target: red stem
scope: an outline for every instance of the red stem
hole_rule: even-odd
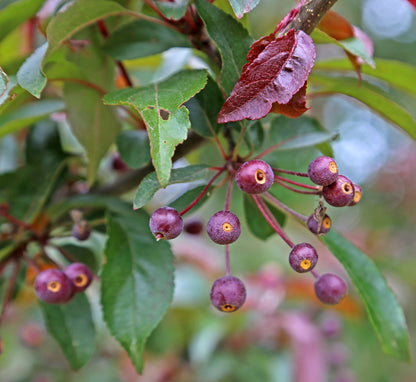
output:
[[[292,171],[291,170],[287,170],[275,168],[272,168],[273,172],[289,174],[290,175],[292,175],[304,177],[309,177],[308,173]]]
[[[253,199],[255,202],[260,211],[263,215],[269,224],[282,239],[293,249],[294,245],[287,235],[283,230],[266,205],[261,198],[257,195],[252,195]]]
[[[9,222],[26,230],[28,230],[36,234],[36,232],[32,229],[31,225],[17,219],[13,216],[8,213],[7,209],[3,208],[1,208],[2,206],[0,208],[0,216],[2,216],[8,220]]]
[[[290,180],[286,178],[275,175],[274,177],[275,181],[279,181],[278,180],[294,185],[308,189],[318,191],[319,189],[319,188],[315,186],[309,185],[291,180]]]
[[[320,277],[319,273],[315,270],[311,270],[311,273],[315,279],[319,278]]]
[[[305,216],[295,211],[280,201],[272,195],[267,192],[263,194],[266,199],[267,199],[273,204],[297,218],[305,222],[309,219]]]
[[[9,279],[7,293],[3,303],[2,309],[0,315],[0,324],[4,318],[5,313],[8,305],[9,304],[13,294],[14,288],[16,282],[20,267],[20,261],[15,260],[14,267],[11,277]]]
[[[228,211],[230,210],[231,194],[234,178],[234,177],[230,175],[227,190],[224,207],[224,210]]]
[[[230,263],[229,248],[229,244],[226,244],[225,247],[225,268],[226,276],[229,276],[230,274]]]
[[[201,192],[190,205],[180,212],[180,216],[182,216],[194,207],[201,199],[205,194],[211,185],[220,174],[225,170],[225,166],[223,166],[211,179],[203,189]]]
[[[320,194],[320,191],[305,191],[297,189],[286,184],[285,183],[278,180],[275,180],[276,183],[290,190],[300,194],[312,195],[316,195]]]

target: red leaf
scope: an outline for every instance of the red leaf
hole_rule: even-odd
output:
[[[220,111],[217,119],[218,123],[238,121],[246,118],[252,120],[260,119],[269,113],[274,103],[287,104],[305,83],[313,65],[316,53],[312,39],[305,32],[291,29],[286,35],[273,40],[273,35],[264,37],[253,43],[247,57],[250,62],[244,65],[241,75],[231,94]]]
[[[416,0],[408,0],[412,5],[416,8]]]
[[[281,114],[291,118],[297,118],[301,116],[305,112],[310,109],[306,105],[306,92],[307,82],[305,82],[301,89],[292,97],[288,103],[284,104],[275,103],[272,105],[271,112]]]
[[[329,10],[318,24],[319,29],[326,33],[337,40],[341,40],[349,38],[354,37],[354,33],[353,26],[343,17],[337,13],[331,10]]]

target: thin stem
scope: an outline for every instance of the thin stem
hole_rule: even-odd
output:
[[[225,268],[226,276],[229,276],[230,274],[230,257],[229,252],[230,254],[229,248],[229,244],[226,244],[225,247]]]
[[[305,177],[309,177],[308,173],[303,172],[299,172],[288,170],[276,168],[272,168],[273,172],[289,174],[290,175]]]
[[[299,137],[299,135],[296,135],[287,139],[277,143],[271,146],[253,158],[254,159],[259,159],[267,155],[272,152],[276,149],[285,144]]]
[[[14,267],[10,278],[9,279],[6,297],[5,297],[0,315],[0,323],[3,321],[7,307],[11,300],[13,293],[20,267],[20,261],[15,260],[14,265]]]
[[[312,270],[310,271],[314,278],[317,279],[321,276],[319,274],[316,270]]]
[[[179,213],[180,215],[181,216],[182,216],[194,207],[201,199],[205,194],[211,185],[220,174],[224,171],[226,167],[224,165],[210,180],[200,193],[194,200],[191,204]]]
[[[32,229],[31,225],[28,224],[15,218],[14,216],[10,215],[8,211],[8,207],[4,207],[4,205],[3,205],[1,206],[0,207],[0,216],[2,216],[6,219],[11,223],[26,230],[28,230],[32,232],[37,236],[36,232]]]
[[[75,262],[79,262],[70,252],[61,247],[56,245],[51,245],[60,252],[68,261],[73,263]]]
[[[308,191],[300,190],[290,186],[283,182],[277,179],[276,178],[275,182],[283,187],[300,194],[313,195],[319,195],[320,193],[320,191]]]
[[[316,190],[320,190],[320,188],[316,186],[309,185],[291,180],[277,175],[274,176],[275,181],[281,181],[294,185],[308,189],[318,191]]]
[[[244,123],[242,127],[241,131],[234,148],[233,153],[233,159],[236,160],[238,156],[238,150],[241,143],[242,142],[247,129],[246,128],[246,124]]]
[[[54,78],[49,80],[50,81],[58,81],[69,82],[78,83],[85,86],[93,89],[100,93],[100,94],[105,95],[107,92],[102,88],[95,84],[85,80],[73,78]]]
[[[268,192],[265,192],[263,195],[270,203],[275,205],[277,207],[292,215],[296,218],[305,222],[308,220],[308,217],[297,212],[292,209],[280,201]]]
[[[294,245],[287,235],[283,230],[266,205],[261,198],[257,195],[252,195],[252,197],[260,211],[262,213],[266,220],[269,224],[282,239],[293,249]]]
[[[229,177],[229,181],[228,185],[227,190],[224,207],[224,210],[229,211],[230,209],[231,195],[234,178],[234,176],[230,175]]]

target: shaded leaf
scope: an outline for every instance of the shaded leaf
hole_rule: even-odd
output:
[[[329,249],[343,265],[362,299],[371,323],[381,343],[383,351],[397,358],[408,361],[410,360],[409,337],[404,314],[393,292],[387,284],[385,279],[373,262],[361,251],[350,242],[332,229],[328,234],[321,238]]]
[[[2,69],[0,66],[0,97],[4,95],[8,89],[9,79],[7,75]]]
[[[63,110],[65,108],[65,104],[59,100],[43,100],[35,102],[27,104],[8,114],[4,114],[0,116],[0,138],[8,134],[13,133],[21,129],[29,126],[36,122],[46,118],[52,113]]]
[[[151,22],[147,20],[137,20],[123,26],[110,35],[104,45],[104,50],[114,58],[118,60],[127,60],[144,57],[160,53],[172,47],[193,47],[187,37],[183,34],[175,30],[164,25]]]
[[[230,94],[233,88],[240,76],[241,70],[246,61],[246,55],[252,42],[252,39],[245,28],[235,19],[207,1],[205,0],[195,0],[195,4],[198,12],[203,20],[209,35],[218,47],[222,58],[221,79],[221,83],[227,95]]]
[[[171,160],[176,146],[186,139],[190,123],[188,116],[189,112],[182,104],[202,89],[207,81],[207,72],[203,70],[184,70],[161,82],[144,87],[123,89],[109,93],[104,98],[104,103],[114,105],[128,105],[134,107],[141,115],[146,124],[151,146],[151,157],[160,183],[163,188],[168,184],[172,165]]]
[[[315,59],[315,49],[312,39],[302,31],[296,32],[292,29],[285,35],[269,42],[263,38],[253,45],[247,57],[250,62],[244,66],[241,75],[230,96],[223,106],[218,116],[218,122],[223,123],[241,120],[246,118],[253,120],[262,118],[270,112],[273,103],[287,104],[293,95],[297,93],[306,81]],[[259,45],[259,42],[266,42],[268,43]]]
[[[271,112],[281,114],[291,118],[297,118],[310,109],[306,105],[307,98],[306,97],[306,93],[307,81],[301,88],[296,94],[295,93],[288,103],[284,104],[280,104],[276,102],[272,105]]]
[[[229,0],[232,7],[237,18],[241,18],[245,15],[243,14],[249,12],[257,6],[260,1],[261,0]]]
[[[128,213],[122,216],[108,216],[108,241],[105,249],[106,261],[103,267],[101,278],[101,302],[105,321],[111,333],[120,343],[129,355],[136,369],[140,374],[143,366],[143,352],[145,343],[148,337],[163,317],[172,300],[174,285],[174,276],[173,255],[166,241],[156,242],[149,228],[149,216],[142,211]]]
[[[409,112],[389,98],[384,92],[364,81],[359,82],[353,78],[326,76],[319,74],[312,74],[310,79],[318,89],[317,93],[322,92],[326,94],[331,93],[337,93],[344,94],[359,100],[388,121],[400,127],[413,138],[416,139],[416,121]]]
[[[95,332],[90,305],[84,293],[77,293],[69,303],[63,304],[49,304],[39,301],[39,302],[45,322],[48,331],[58,344],[63,352],[72,369],[77,370],[84,366],[91,357],[95,348]]]
[[[274,230],[268,223],[258,208],[251,195],[244,194],[243,197],[244,214],[245,216],[246,222],[252,234],[261,240],[265,240],[276,232]],[[283,226],[286,220],[286,215],[272,205],[265,201],[265,203],[268,207],[280,225]]]
[[[132,169],[136,169],[140,168],[149,163],[151,159],[149,149],[149,140],[146,131],[142,130],[130,130],[121,132],[117,137],[117,145],[118,151],[122,160]]]
[[[8,5],[4,8],[0,10],[0,41],[13,30],[18,26],[36,14],[44,2],[44,0],[19,0]]]
[[[32,53],[32,55],[28,57],[19,69],[17,73],[17,81],[20,86],[28,91],[33,95],[39,99],[41,92],[45,86],[47,81],[46,78],[41,71],[41,67],[40,66],[45,53],[48,47],[48,43],[44,43]]]
[[[204,137],[213,137],[213,132],[217,133],[221,127],[216,121],[218,113],[224,102],[224,98],[217,84],[209,75],[207,83],[204,89],[186,103],[185,105],[189,111],[189,116],[191,123],[191,128]]]
[[[100,264],[94,252],[89,248],[85,246],[76,245],[72,244],[66,244],[62,246],[66,251],[70,253],[73,258],[82,263],[88,266],[95,275],[98,272],[100,267]]]
[[[161,1],[154,1],[154,2],[165,17],[169,19],[178,20],[184,16],[189,3],[189,0],[174,0],[172,1],[167,2]]]
[[[134,209],[138,209],[142,207],[151,200],[156,191],[162,188],[158,181],[156,173],[154,172],[147,175],[141,182],[134,198]],[[170,178],[169,184],[183,183],[195,181],[204,179],[207,175],[210,167],[202,165],[195,165],[173,169]]]

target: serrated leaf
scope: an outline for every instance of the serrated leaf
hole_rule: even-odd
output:
[[[12,112],[0,115],[0,138],[8,134],[13,133],[21,129],[29,126],[36,122],[46,118],[46,117],[55,112],[63,110],[65,108],[65,104],[59,100],[42,100],[26,104]]]
[[[101,19],[117,15],[130,15],[137,18],[137,13],[128,10],[116,2],[105,0],[90,0],[86,1],[76,1],[64,11],[59,13],[49,22],[46,33],[49,45],[42,62],[42,68],[53,52],[62,44],[76,33]]]
[[[0,97],[2,97],[6,92],[8,88],[9,80],[8,76],[7,75],[0,66]]]
[[[134,198],[134,209],[138,209],[142,207],[151,200],[156,191],[162,188],[158,181],[156,173],[154,172],[147,175],[141,182]],[[183,167],[172,170],[171,176],[169,184],[183,183],[201,180],[205,178],[209,171],[209,167],[202,165],[194,165],[192,166]]]
[[[185,104],[188,109],[190,114],[189,116],[191,123],[191,128],[204,137],[212,137],[214,132],[217,133],[221,127],[216,121],[218,113],[224,102],[224,98],[216,82],[209,76],[208,79],[207,84],[203,90]]]
[[[149,163],[151,159],[149,149],[149,141],[147,133],[143,130],[130,130],[121,132],[117,137],[117,145],[118,151],[122,160],[132,169],[136,169],[140,168]]]
[[[274,103],[286,104],[305,84],[315,59],[315,48],[312,40],[305,32],[291,29],[286,35],[276,38],[268,36],[257,41],[252,45],[247,57],[248,62],[243,68],[241,75],[230,96],[226,101],[218,115],[217,122],[222,123],[231,122],[246,119],[254,120],[262,118],[269,113]]]
[[[347,95],[356,99],[367,105],[371,109],[388,121],[400,127],[415,140],[416,138],[416,121],[410,113],[392,100],[388,98],[388,95],[378,88],[376,88],[365,81],[358,82],[357,80],[351,78],[327,76],[319,74],[312,74],[310,79],[318,89],[317,93],[322,92],[326,94],[331,93],[338,93]]]
[[[159,1],[153,1],[166,18],[176,20],[178,20],[184,16],[189,3],[189,0],[175,0],[167,2]]]
[[[123,26],[111,34],[104,45],[104,50],[114,58],[118,60],[129,60],[148,56],[160,53],[172,47],[192,47],[187,37],[179,32],[162,24],[158,24],[145,20],[137,20]]]
[[[144,345],[150,334],[162,319],[172,300],[174,285],[174,274],[173,255],[167,242],[163,241],[157,243],[149,229],[149,216],[141,210],[120,216],[108,216],[108,241],[105,249],[106,261],[103,267],[101,278],[101,300],[104,319],[111,333],[120,343],[127,352],[138,372],[142,372]]]
[[[18,26],[36,14],[44,2],[44,0],[21,0],[12,3],[0,10],[0,41],[13,30]]]
[[[252,234],[261,240],[265,240],[273,234],[275,233],[274,229],[270,226],[258,208],[251,195],[244,194],[243,197],[244,214],[245,216],[246,222]],[[265,201],[265,203],[268,207],[280,225],[283,226],[286,219],[286,215],[272,205]]]
[[[385,279],[372,260],[350,242],[332,229],[328,234],[321,238],[323,241],[344,267],[361,297],[372,325],[380,341],[383,350],[388,354],[405,361],[410,361],[409,336],[404,314],[393,292],[387,284]]]
[[[198,12],[203,20],[209,35],[218,47],[222,58],[221,79],[221,83],[227,95],[230,94],[233,88],[240,76],[241,70],[246,61],[246,56],[252,42],[253,41],[246,29],[239,22],[229,15],[206,0],[195,0],[195,4]]]
[[[234,12],[237,17],[237,18],[241,18],[245,15],[243,14],[249,12],[257,6],[260,1],[261,0],[229,0]]]
[[[88,362],[94,352],[95,346],[95,330],[90,305],[84,293],[79,293],[68,303],[60,305],[56,305],[49,304],[39,301],[48,331],[56,341],[62,350],[72,369],[78,370]]]
[[[118,105],[128,105],[134,107],[141,115],[146,124],[150,141],[152,162],[154,166],[161,186],[166,187],[169,181],[172,165],[171,160],[176,146],[186,139],[190,123],[188,116],[189,113],[185,106],[180,106],[205,86],[207,79],[207,70],[184,70],[161,82],[140,88],[131,88],[115,91],[108,94],[103,99],[105,104]]]
[[[45,53],[48,47],[48,43],[44,43],[31,54],[25,61],[19,69],[17,73],[17,81],[20,86],[28,91],[33,95],[39,99],[41,92],[45,86],[47,81],[46,78],[41,71],[41,63]]]

